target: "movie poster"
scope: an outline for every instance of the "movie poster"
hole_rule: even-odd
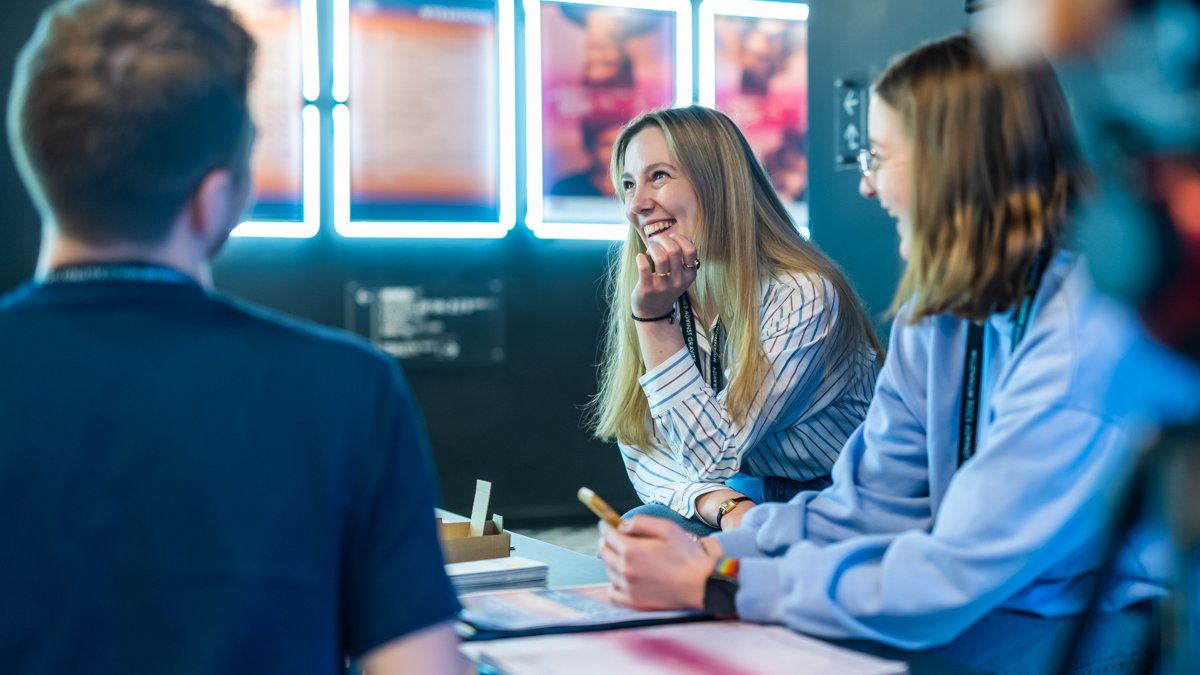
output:
[[[229,0],[228,4],[240,17],[257,42],[256,62],[249,95],[251,111],[258,130],[252,161],[255,180],[255,201],[246,220],[299,221],[303,218],[303,141],[302,112],[305,103],[302,94],[302,39],[299,0]]]
[[[676,12],[555,2],[541,4],[542,49],[543,221],[574,223],[625,223],[609,174],[612,146],[621,127],[640,112],[673,104],[676,96]]]
[[[348,106],[350,113],[350,220],[355,221],[459,221],[496,222],[499,217],[499,142],[497,16],[495,1],[463,0],[430,4],[405,0],[352,0],[350,22],[350,84]]]
[[[807,112],[807,25],[806,21],[718,15],[714,19],[716,107],[730,116],[741,128],[773,181],[774,185],[802,228],[807,226],[808,167],[807,156],[808,117]]]

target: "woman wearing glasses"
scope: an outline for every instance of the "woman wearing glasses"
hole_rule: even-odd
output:
[[[874,85],[869,114],[871,152],[864,154],[860,190],[894,216],[906,267],[896,298],[898,308],[887,356],[865,423],[849,440],[834,467],[832,487],[751,510],[740,529],[697,541],[662,520],[640,518],[603,531],[602,550],[617,600],[642,608],[699,607],[757,622],[781,623],[819,637],[873,639],[910,650],[942,646],[940,655],[993,672],[1034,673],[1050,671],[1094,578],[1109,508],[1106,491],[1119,482],[1132,454],[1133,418],[1114,409],[1107,385],[1121,359],[1152,351],[1129,318],[1095,294],[1077,257],[1062,249],[1069,202],[1080,187],[1082,170],[1066,103],[1051,68],[1044,63],[1012,70],[990,67],[967,36],[926,45],[894,61]],[[1163,593],[1150,560],[1130,546],[1103,601],[1102,635],[1089,658],[1126,666],[1139,645],[1134,637],[1147,620],[1144,601]]]
[[[725,115],[700,106],[645,113],[628,124],[615,142],[613,178],[631,227],[610,275],[611,311],[600,392],[593,403],[596,435],[617,440],[633,486],[646,504],[634,512],[670,518],[698,535],[735,527],[752,505],[764,501],[784,501],[802,489],[824,487],[837,451],[861,421],[871,398],[878,345],[869,321],[844,276],[824,254],[800,236],[741,132]]]

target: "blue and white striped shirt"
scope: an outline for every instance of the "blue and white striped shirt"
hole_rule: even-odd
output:
[[[706,374],[699,372],[685,347],[639,379],[648,400],[656,436],[662,448],[645,449],[619,444],[623,459],[635,490],[646,503],[662,503],[687,517],[694,516],[696,497],[723,487],[725,480],[737,474],[783,477],[803,481],[828,475],[842,445],[860,423],[868,410],[875,379],[875,352],[865,343],[859,348],[844,349],[827,340],[840,314],[840,299],[831,283],[818,275],[796,273],[770,279],[761,284],[761,340],[770,370],[743,423],[732,421],[724,403],[728,389],[714,395]],[[711,347],[707,335],[700,329],[697,342],[706,368]],[[848,354],[836,363],[826,363],[830,350]],[[738,373],[726,370],[726,382],[736,378]]]

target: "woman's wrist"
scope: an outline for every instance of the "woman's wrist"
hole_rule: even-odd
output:
[[[707,525],[715,529],[719,529],[717,524],[718,516],[718,509],[721,503],[728,499],[744,497],[744,495],[734,490],[727,488],[721,488],[700,495],[696,500],[696,515]]]
[[[635,321],[644,323],[648,323],[662,321],[666,321],[670,324],[675,324],[676,311],[673,306],[671,310],[661,315],[641,315],[635,310],[631,313],[631,318]]]

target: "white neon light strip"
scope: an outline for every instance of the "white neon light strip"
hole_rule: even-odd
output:
[[[524,0],[525,27],[526,119],[527,209],[525,223],[538,237],[543,236],[537,231],[542,224],[544,191],[543,174],[541,71],[541,0]]]
[[[334,0],[332,22],[333,72],[332,76],[331,93],[335,103],[344,103],[348,100],[350,87],[349,78],[350,66],[349,35],[350,15],[349,0]]]
[[[318,35],[317,0],[301,0],[300,6],[302,70],[302,89],[305,100],[309,102],[315,102],[320,94],[319,42]]]
[[[335,230],[344,235],[343,230],[349,227],[350,216],[350,131],[349,108],[344,104],[336,104],[332,112],[333,129],[332,138],[334,169],[334,200],[333,205]]]
[[[498,92],[499,186],[499,225],[505,234],[516,226],[516,123],[515,0],[497,0],[498,14],[498,57],[499,71]]]
[[[716,106],[716,54],[715,16],[719,15],[741,17],[775,19],[795,21],[807,21],[809,14],[808,4],[785,2],[776,2],[765,0],[703,0],[699,8],[698,21],[699,57],[699,104],[711,107]]]
[[[247,221],[238,225],[230,235],[236,237],[307,238],[315,237],[319,229],[320,217],[320,119],[318,109],[313,105],[306,105],[302,112],[302,161],[303,221]]]
[[[544,189],[542,133],[543,129],[541,88],[542,70],[541,39],[541,12],[542,0],[524,0],[525,24],[526,76],[531,86],[527,86],[526,110],[527,203],[526,226],[539,238],[614,240],[624,239],[628,224],[604,225],[544,222]],[[689,105],[692,101],[692,8],[689,0],[572,0],[571,4],[581,4],[633,9],[642,9],[672,12],[676,14],[676,105]]]
[[[510,0],[497,0],[498,126],[498,222],[430,221],[351,221],[350,143],[351,139],[349,109],[344,103],[349,99],[349,0],[335,0],[334,37],[335,55],[333,95],[338,104],[333,111],[334,128],[335,178],[334,222],[336,231],[342,236],[350,238],[431,238],[454,239],[492,239],[505,237],[516,224],[515,183],[516,142],[513,131],[515,127],[515,4]]]

